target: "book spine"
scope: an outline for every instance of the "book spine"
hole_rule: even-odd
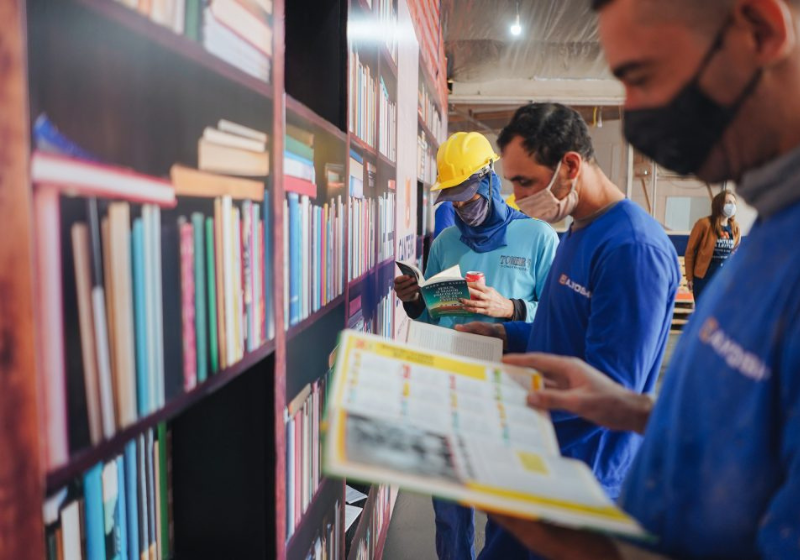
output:
[[[127,486],[126,481],[127,477],[125,460],[124,455],[119,455],[116,460],[118,499],[118,512],[119,510],[118,523],[116,529],[118,557],[121,560],[128,560],[129,556],[128,511],[128,498],[126,490]]]
[[[160,530],[161,543],[160,550],[162,559],[169,559],[171,551],[169,545],[170,541],[169,522],[170,517],[169,508],[168,468],[167,467],[168,459],[167,436],[166,424],[159,423],[158,428],[157,455],[159,467],[158,468],[159,475],[157,483],[158,487],[159,501],[158,506],[160,514],[161,523]]]
[[[243,272],[241,215],[239,208],[234,208],[232,215],[232,230],[233,256],[234,330],[234,361],[237,362],[241,359],[242,355],[244,331],[244,323]]]
[[[219,358],[217,312],[217,297],[216,274],[215,266],[216,264],[215,239],[214,219],[210,217],[205,219],[206,245],[206,268],[208,291],[207,289],[208,331],[209,361],[210,373],[215,374],[219,371]]]
[[[154,387],[155,407],[162,408],[166,405],[165,351],[163,297],[162,252],[161,237],[162,239],[161,212],[158,206],[150,205],[152,216],[152,243],[153,311],[154,317],[152,322],[155,333],[153,342],[155,350],[155,367],[156,375],[153,377],[155,381]]]
[[[301,228],[301,212],[299,198],[295,193],[288,193],[289,204],[290,244],[290,269],[289,280],[291,284],[289,301],[290,305],[289,313],[290,319],[290,326],[300,322],[302,309],[301,304],[301,286],[303,275],[301,263],[301,239],[302,235]]]
[[[193,389],[197,383],[196,339],[195,328],[194,257],[194,237],[192,224],[186,222],[184,218],[180,218],[178,222],[180,241],[180,258],[182,327],[183,327],[182,345],[183,351],[183,387],[186,392]]]
[[[223,267],[225,302],[225,328],[226,364],[230,366],[236,362],[236,342],[234,296],[234,248],[232,214],[232,202],[230,197],[222,197],[222,232],[224,252],[224,262]]]
[[[215,257],[215,272],[217,288],[217,322],[220,369],[228,367],[227,350],[227,287],[225,283],[227,260],[226,261],[227,249],[224,243],[225,239],[223,232],[223,217],[222,198],[216,198],[214,207],[215,215],[214,221]]]
[[[147,307],[145,293],[146,276],[145,271],[145,240],[143,219],[139,218],[134,221],[132,236],[134,316],[136,355],[136,372],[138,413],[140,417],[144,417],[151,412],[150,383],[150,373],[148,369],[150,362],[150,358],[148,354],[148,340]]]
[[[150,556],[150,522],[149,495],[148,491],[146,461],[146,444],[145,435],[140,435],[136,441],[137,447],[137,459],[138,463],[137,480],[137,491],[139,511],[139,556],[140,560],[149,560]]]
[[[209,366],[208,361],[208,332],[207,305],[208,292],[206,286],[206,262],[204,232],[205,232],[204,216],[198,212],[191,215],[194,238],[194,262],[195,314],[196,359],[197,363],[197,380],[200,384],[207,379]]]
[[[67,462],[69,453],[67,425],[67,404],[62,295],[61,269],[60,215],[58,190],[49,188],[37,188],[34,193],[34,208],[37,233],[35,240],[36,248],[38,309],[39,315],[39,347],[42,351],[42,366],[39,370],[44,377],[38,384],[42,393],[44,406],[40,410],[41,419],[46,435],[46,448],[45,464],[52,469]]]
[[[103,466],[102,477],[102,488],[104,523],[104,537],[106,545],[106,558],[109,560],[119,560],[121,556],[121,539],[119,533],[121,527],[120,518],[119,487],[118,465],[116,461],[111,461]]]
[[[149,559],[154,560],[159,557],[157,543],[158,539],[157,526],[157,507],[154,463],[153,459],[154,439],[152,430],[148,430],[145,436],[144,449],[146,477],[147,483],[147,500],[148,522],[149,526],[148,531],[148,544],[147,548]]]
[[[106,560],[106,550],[102,476],[103,468],[102,464],[97,464],[88,470],[83,477],[83,487],[84,491],[86,544],[87,560]]]
[[[137,455],[137,443],[135,439],[126,444],[124,466],[125,464],[125,488],[127,511],[127,532],[128,558],[131,560],[139,560],[139,527],[138,486],[137,482],[138,478],[138,474],[137,470],[139,465]]]
[[[252,275],[253,263],[252,213],[252,204],[249,200],[243,202],[241,218],[242,220],[241,228],[242,241],[243,299],[243,305],[245,320],[245,328],[243,331],[243,336],[246,341],[248,351],[254,349],[253,338],[253,334],[251,330],[253,311],[253,301],[252,297],[253,291]]]

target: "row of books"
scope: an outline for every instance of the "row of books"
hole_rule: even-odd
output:
[[[376,222],[377,206],[375,198],[349,198],[348,203],[348,223],[349,239],[348,280],[355,280],[377,265],[376,242],[377,231]]]
[[[284,215],[288,217],[284,222],[284,309],[287,325],[295,325],[333,300],[344,292],[343,272],[344,268],[345,209],[342,197],[321,206],[312,203],[309,197],[289,192],[284,203]]]
[[[394,0],[378,0],[378,13],[380,28],[384,36],[385,44],[392,60],[397,64],[398,56],[398,42],[397,38],[398,32],[398,18]]]
[[[395,293],[392,286],[379,301],[377,305],[377,309],[375,315],[373,331],[375,334],[389,338],[394,338],[394,323]]]
[[[321,467],[321,448],[320,425],[326,400],[326,393],[330,372],[306,387],[288,405],[285,411],[286,445],[287,454],[286,465],[287,539],[291,537],[317,492],[322,482]]]
[[[271,73],[272,39],[271,17],[273,8],[271,0],[181,0],[116,0],[121,3],[141,13],[157,24],[165,27],[194,41],[201,42],[208,52],[243,71],[265,82],[269,82]]]
[[[379,151],[391,161],[395,162],[397,158],[397,103],[391,99],[389,92],[382,77],[381,76],[380,82],[379,113]]]
[[[312,543],[305,557],[306,560],[339,560],[341,556],[342,514],[341,516],[341,502],[337,499],[333,507],[323,518],[312,541]]]
[[[350,50],[349,55],[349,131],[371,147],[375,147],[376,141],[377,105],[378,89],[377,74],[369,65],[362,61],[358,51]]]
[[[430,94],[424,82],[420,79],[418,91],[418,115],[435,137],[435,140],[440,143],[444,142],[445,132],[441,112],[437,104],[437,98]]]
[[[44,502],[46,560],[97,560],[104,559],[167,560],[175,549],[173,523],[172,489],[171,434],[162,423],[157,430],[150,430],[127,444],[123,453],[107,462],[95,465],[84,474],[81,483],[60,490]]]
[[[437,174],[437,167],[436,154],[433,146],[429,144],[427,136],[424,132],[420,130],[418,136],[418,144],[417,159],[418,163],[417,176],[418,180],[428,185],[432,185],[436,182]]]
[[[352,198],[365,198],[365,187],[368,193],[373,193],[376,185],[377,171],[376,164],[364,159],[356,150],[351,150],[350,156],[349,183],[349,193]]]
[[[357,542],[352,543],[351,548],[355,548],[355,556],[356,560],[370,560],[376,557],[383,533],[390,519],[391,509],[391,489],[387,486],[378,486],[375,492],[375,498],[372,504],[372,508],[371,517],[361,539]]]

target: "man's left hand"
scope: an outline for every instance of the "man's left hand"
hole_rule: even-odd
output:
[[[469,312],[496,318],[511,319],[514,313],[514,305],[512,301],[504,297],[493,288],[477,283],[468,283],[471,299],[463,299],[459,301],[463,304],[465,310]]]

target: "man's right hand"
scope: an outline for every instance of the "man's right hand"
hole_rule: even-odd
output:
[[[405,303],[412,303],[417,301],[420,296],[420,290],[416,278],[403,275],[404,276],[399,276],[394,279],[394,287],[399,299]]]
[[[508,343],[507,333],[503,325],[498,323],[476,322],[472,322],[466,324],[454,326],[456,331],[470,333],[499,339],[503,341],[503,349],[506,350]]]
[[[542,354],[527,354],[523,355],[507,355],[503,361],[507,364],[535,369],[541,373],[545,379],[545,388],[529,395],[528,402],[531,406],[547,410],[562,410],[570,412],[598,425],[614,430],[644,433],[653,404],[652,398],[626,389],[604,374],[577,358],[568,358]]]

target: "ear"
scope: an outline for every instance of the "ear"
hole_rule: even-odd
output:
[[[567,178],[571,181],[576,179],[580,174],[584,161],[582,156],[576,152],[568,152],[564,157],[562,167],[567,173]]]
[[[741,0],[734,10],[734,17],[737,22],[745,27],[751,35],[756,52],[757,61],[764,65],[770,65],[784,60],[795,48],[797,44],[797,36],[795,26],[795,15],[785,0]]]

